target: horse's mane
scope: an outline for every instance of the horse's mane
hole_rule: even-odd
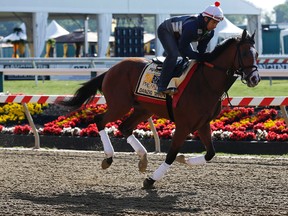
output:
[[[216,46],[213,50],[213,51],[209,53],[209,52],[204,54],[204,59],[209,62],[214,60],[217,57],[224,51],[232,44],[236,42],[242,41],[240,40],[251,42],[249,43],[255,44],[254,38],[247,34],[246,38],[242,39],[241,36],[237,36],[228,38],[223,41],[217,45]]]
[[[239,41],[240,38],[238,37],[231,37],[227,39],[226,39],[217,45],[216,46],[213,50],[212,52],[205,53],[204,58],[205,60],[209,62],[214,60],[217,57],[224,51],[229,47],[230,47],[230,45],[238,41]]]

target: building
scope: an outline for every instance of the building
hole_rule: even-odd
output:
[[[26,24],[27,30],[28,42],[30,42],[30,48],[32,56],[39,57],[43,50],[45,43],[45,33],[48,18],[52,20],[58,17],[71,17],[69,18],[82,17],[88,21],[89,16],[97,16],[98,48],[98,57],[104,57],[108,46],[111,29],[112,19],[121,16],[155,15],[156,27],[164,20],[170,16],[182,14],[196,14],[202,12],[209,4],[214,4],[214,0],[204,0],[198,1],[180,0],[176,1],[170,0],[160,0],[156,1],[150,0],[65,0],[31,0],[27,1],[19,0],[12,0],[8,1],[0,0],[1,4],[0,11],[0,19],[11,20],[19,19]],[[262,51],[262,42],[260,18],[261,10],[245,0],[221,0],[221,7],[225,14],[242,15],[247,15],[248,21],[248,31],[252,33],[256,30],[256,47],[261,55]],[[161,55],[163,49],[159,41],[156,39],[156,54]]]

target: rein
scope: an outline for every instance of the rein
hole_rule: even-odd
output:
[[[247,80],[250,76],[252,74],[256,71],[257,71],[258,67],[254,64],[251,66],[244,66],[243,60],[241,56],[241,52],[240,47],[245,43],[250,43],[252,42],[246,40],[244,41],[240,41],[237,45],[237,46],[234,58],[234,63],[236,62],[236,58],[238,55],[238,60],[239,68],[234,70],[232,65],[229,69],[213,64],[209,62],[204,61],[202,64],[204,66],[211,68],[221,71],[224,71],[228,77],[225,88],[223,96],[221,97],[221,101],[223,97],[225,94],[228,101],[229,105],[232,107],[228,93],[228,91],[235,81],[236,81],[237,77],[233,75],[236,74],[241,76],[241,82],[245,84],[246,84]],[[248,69],[252,69],[250,68],[254,69],[248,74],[245,74],[245,70]],[[207,83],[208,82],[206,78],[205,77]],[[204,67],[203,66],[203,71],[204,69]]]
[[[224,94],[222,95],[220,99],[221,101],[226,97],[230,106],[233,107],[233,106],[230,101],[231,101],[229,96],[228,91],[233,84],[236,80],[239,77],[235,76],[234,77],[235,72],[230,69],[226,69],[222,67],[217,66],[208,62],[203,62],[203,64],[210,68],[212,68],[216,69],[220,71],[225,71],[227,76],[228,77],[225,85]],[[208,84],[209,82],[207,80],[206,76],[205,79]],[[212,89],[211,86],[210,88]],[[232,71],[232,73],[230,72]],[[203,72],[202,74],[204,74]]]

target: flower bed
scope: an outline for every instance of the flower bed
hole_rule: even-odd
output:
[[[212,138],[216,141],[266,141],[281,142],[288,141],[288,130],[286,127],[284,119],[279,116],[280,111],[272,107],[268,108],[238,107],[231,108],[225,107],[216,119],[211,122],[211,126]],[[67,115],[62,115],[51,121],[44,123],[38,130],[41,135],[71,136],[84,137],[99,137],[98,130],[93,120],[95,114],[101,113],[106,111],[106,105],[95,105],[91,104],[76,112],[73,112]],[[6,134],[28,134],[32,133],[31,129],[24,117],[24,110],[13,103],[2,106],[0,109],[0,132]],[[166,119],[160,118],[153,116],[152,119],[158,134],[161,139],[170,139],[173,135],[175,128],[174,123]],[[134,131],[135,136],[143,139],[152,138],[153,136],[147,121],[139,124]],[[48,105],[42,106],[38,104],[28,104],[29,109],[34,118],[41,119],[43,110],[49,109]],[[106,125],[106,130],[111,137],[119,138],[123,137],[117,128],[123,119]],[[186,140],[200,140],[197,131],[188,136]]]

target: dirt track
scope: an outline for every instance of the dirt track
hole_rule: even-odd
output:
[[[288,215],[288,159],[256,158],[217,157],[211,163],[201,166],[192,168],[175,162],[163,180],[156,183],[156,189],[150,190],[141,189],[144,178],[158,167],[164,159],[166,155],[158,154],[149,154],[148,174],[139,174],[137,167],[138,159],[136,155],[132,154],[117,153],[112,166],[107,170],[101,170],[100,165],[104,155],[100,152],[68,152],[40,150],[36,151],[28,150],[8,150],[0,149],[0,215],[99,215],[222,215]]]

